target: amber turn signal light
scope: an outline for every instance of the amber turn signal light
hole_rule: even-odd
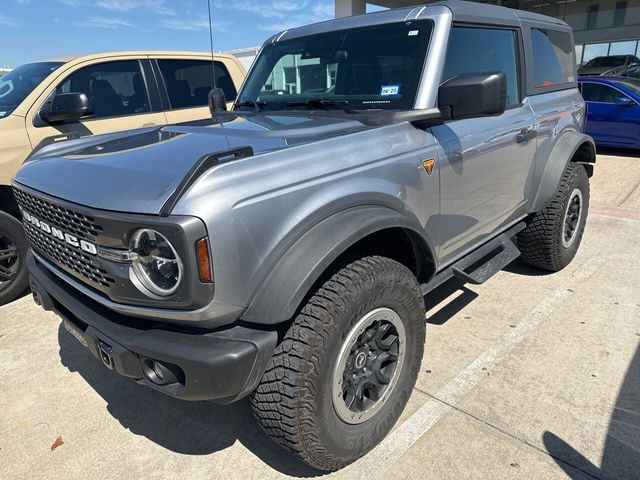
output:
[[[211,261],[210,257],[209,250],[208,238],[202,238],[196,242],[196,253],[199,273],[199,277],[201,282],[212,283],[212,274]]]

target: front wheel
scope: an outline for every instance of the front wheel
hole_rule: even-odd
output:
[[[7,213],[0,211],[0,306],[13,300],[26,290],[28,283],[28,276],[25,263],[26,256],[28,248],[27,241],[22,226],[19,221]]]
[[[536,213],[524,230],[518,234],[517,241],[523,260],[530,265],[551,271],[559,271],[570,263],[577,253],[585,228],[589,205],[589,178],[583,165],[576,163],[570,163],[566,168],[555,196],[547,207],[541,211]]]
[[[415,384],[423,353],[425,336],[425,310],[423,298],[417,280],[405,266],[391,259],[375,256],[364,256],[337,267],[311,296],[294,320],[283,340],[277,347],[262,379],[250,400],[254,414],[266,432],[274,441],[311,466],[329,471],[344,467],[372,449],[386,436],[403,410]]]

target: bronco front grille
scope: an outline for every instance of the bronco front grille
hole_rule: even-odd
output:
[[[59,228],[80,238],[92,241],[102,230],[101,226],[97,224],[94,218],[57,205],[28,193],[14,188],[15,195],[21,207],[40,219],[47,221],[51,225]]]
[[[93,257],[78,249],[41,230],[36,226],[26,221],[23,223],[25,231],[33,249],[39,254],[63,269],[76,273],[88,280],[104,287],[110,287],[115,281],[106,271],[94,263]],[[31,215],[67,233],[73,234],[80,239],[91,241],[102,231],[102,227],[96,223],[94,218],[55,204],[26,192],[14,188],[14,192],[20,207]]]

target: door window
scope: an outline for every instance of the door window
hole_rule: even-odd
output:
[[[86,94],[91,101],[95,113],[90,119],[97,119],[150,112],[149,100],[139,61],[118,61],[88,66],[73,73],[57,88],[57,93],[81,92]]]
[[[443,78],[443,82],[463,73],[479,73],[500,71],[505,73],[507,80],[507,106],[520,104],[520,93],[518,59],[518,44],[516,32],[512,30],[464,27],[454,27],[450,37]]]
[[[548,87],[575,82],[575,70],[574,51],[569,33],[553,30],[533,28],[531,31],[531,38],[533,51],[534,73],[534,81],[536,87]]]
[[[624,97],[625,95],[616,89],[603,84],[591,83],[583,83],[581,90],[584,100],[590,102],[611,103],[615,103],[620,97]]]
[[[157,60],[163,76],[169,98],[171,109],[175,109],[208,106],[208,94],[214,85],[211,61],[201,60]],[[220,62],[215,62],[215,68],[216,86],[224,91],[227,101],[232,101],[236,98],[237,92],[234,84],[225,65]]]

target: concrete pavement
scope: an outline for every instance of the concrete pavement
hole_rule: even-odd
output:
[[[600,155],[592,185],[592,207],[583,243],[574,262],[565,271],[549,275],[516,262],[482,286],[447,285],[426,299],[429,306],[425,360],[415,390],[407,408],[391,435],[373,453],[327,478],[548,479],[640,479],[640,241],[640,157]],[[104,368],[63,329],[55,316],[41,311],[26,297],[0,309],[0,478],[188,478],[227,479],[308,477],[320,475],[294,460],[269,441],[254,422],[246,400],[231,406],[179,402],[120,378]],[[59,435],[64,443],[53,451],[50,447]]]

